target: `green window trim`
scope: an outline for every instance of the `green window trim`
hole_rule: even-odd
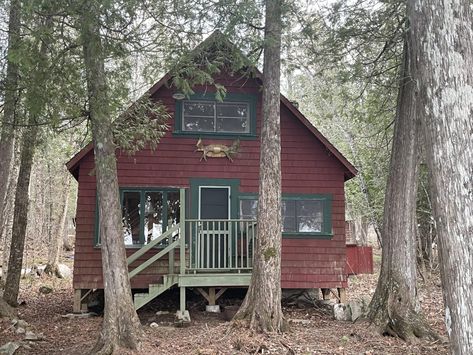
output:
[[[283,232],[282,236],[289,239],[293,238],[295,239],[299,238],[301,239],[306,238],[325,239],[329,240],[333,238],[332,221],[332,202],[333,198],[331,194],[282,194],[282,200],[318,200],[323,202],[323,231],[319,232]],[[241,193],[238,200],[251,200],[258,199],[258,194],[254,193]]]
[[[234,139],[238,138],[242,140],[251,140],[257,138],[256,131],[256,125],[257,117],[256,113],[257,107],[257,99],[256,95],[232,93],[228,93],[222,102],[241,102],[248,103],[249,107],[249,111],[250,129],[248,133],[213,132],[205,132],[183,131],[182,126],[183,102],[187,100],[176,100],[175,108],[174,127],[173,136],[180,136],[192,138],[201,138]],[[211,101],[217,101],[214,93],[197,93],[190,96],[188,100]]]
[[[122,213],[124,194],[127,192],[136,192],[140,193],[140,217],[145,215],[145,194],[148,192],[159,192],[163,193],[162,208],[162,228],[164,232],[168,226],[168,205],[167,192],[179,192],[179,189],[175,188],[144,187],[119,187],[119,194],[121,211]],[[99,229],[99,216],[98,195],[96,198],[95,222],[94,231],[94,247],[100,247],[101,245]],[[144,244],[144,218],[140,218],[139,237],[140,244],[124,244],[126,248],[141,248]],[[166,246],[157,246],[157,248],[163,248]]]

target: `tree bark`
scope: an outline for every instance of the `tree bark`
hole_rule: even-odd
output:
[[[473,37],[471,3],[467,0],[447,0],[443,1],[425,0],[410,0],[408,4],[408,14],[412,27],[412,39],[418,73],[417,77],[423,102],[424,115],[422,115],[427,162],[431,176],[433,210],[436,223],[440,254],[441,273],[444,292],[446,329],[450,339],[452,352],[456,354],[473,354],[473,348],[473,178],[473,49]]]
[[[3,242],[2,269],[2,280],[4,281],[6,278],[8,267],[9,254],[13,222],[13,215],[14,203],[20,163],[21,139],[15,138],[14,148],[13,167],[10,173],[10,177],[8,183],[8,189],[4,209],[4,223],[2,232],[4,237]]]
[[[70,176],[69,174],[64,177],[62,193],[61,196],[63,200],[56,221],[53,225],[55,228],[54,232],[53,232],[49,241],[48,252],[48,262],[45,268],[44,272],[50,275],[54,275],[58,277],[62,277],[59,271],[58,267],[63,243],[62,243],[65,232],[65,227],[68,208],[69,200]]]
[[[115,147],[112,134],[112,120],[110,116],[109,103],[104,65],[104,56],[100,34],[100,10],[95,1],[85,1],[81,10],[81,31],[89,101],[89,111],[92,128],[94,146],[98,201],[101,241],[101,247],[104,287],[105,304],[103,326],[97,343],[92,352],[100,354],[110,354],[118,347],[137,349],[140,345],[141,328],[139,319],[133,305],[121,223],[121,213],[116,165]]]
[[[7,211],[5,211],[5,204],[8,188],[8,183],[11,171],[14,151],[14,124],[16,120],[16,109],[18,98],[18,87],[19,73],[18,65],[14,58],[19,49],[21,38],[20,39],[21,21],[21,5],[19,0],[11,0],[10,5],[7,62],[7,69],[5,81],[4,106],[3,123],[0,138],[0,238],[2,234],[1,231],[5,223]]]
[[[282,230],[281,207],[281,175],[280,146],[280,61],[281,39],[281,0],[266,0],[266,7],[263,81],[263,118],[261,138],[259,193],[257,219],[257,234],[251,283],[244,301],[235,318],[248,321],[250,329],[279,332],[283,331],[283,317],[281,305],[281,286],[280,282],[281,270],[281,248]]]
[[[25,245],[26,229],[28,221],[29,193],[28,195],[30,178],[39,127],[35,125],[35,119],[31,115],[29,121],[30,128],[25,130],[23,134],[21,153],[19,174],[16,191],[12,235],[6,282],[3,298],[8,304],[14,307],[18,305],[17,301],[18,297],[21,272],[23,261],[23,254]]]
[[[382,262],[380,275],[375,293],[369,307],[368,317],[379,329],[380,333],[386,333],[407,340],[417,337],[436,337],[418,312],[416,273],[416,232],[415,219],[417,197],[418,149],[418,137],[419,127],[416,111],[415,84],[411,77],[410,46],[407,40],[404,46],[403,70],[401,74],[390,166],[390,173],[388,178],[384,208]]]

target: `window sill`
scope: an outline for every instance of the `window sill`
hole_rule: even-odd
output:
[[[283,238],[288,239],[312,239],[329,240],[333,239],[333,233],[327,233],[297,232],[283,232],[282,234]]]
[[[125,249],[128,250],[136,249],[136,250],[140,249],[145,246],[147,245],[145,244],[138,244],[134,245],[125,245]],[[161,246],[155,246],[151,248],[153,249],[163,249],[167,247],[167,245],[163,245]],[[101,249],[101,244],[95,244],[94,247],[96,249]],[[186,247],[187,249],[187,244]]]
[[[202,132],[194,132],[174,131],[172,134],[177,137],[197,138],[220,139],[231,139],[250,140],[254,140],[258,138],[258,136],[254,134],[248,133],[241,134],[235,133],[224,133]]]

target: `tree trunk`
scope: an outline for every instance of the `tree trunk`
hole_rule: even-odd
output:
[[[115,146],[113,142],[112,129],[104,65],[104,56],[100,34],[99,9],[94,1],[83,3],[81,18],[81,30],[89,100],[89,111],[92,128],[94,146],[99,215],[99,229],[101,237],[101,247],[105,301],[104,318],[101,333],[97,343],[92,352],[100,354],[110,354],[118,347],[137,349],[140,345],[141,328],[138,317],[133,305],[121,221],[121,213],[116,165]]]
[[[5,81],[5,87],[3,111],[4,111],[2,128],[0,137],[0,238],[2,234],[1,230],[4,226],[6,217],[5,204],[8,188],[8,181],[10,176],[13,158],[14,138],[14,124],[16,121],[16,106],[18,99],[18,66],[15,59],[18,54],[21,38],[20,39],[21,19],[21,6],[19,0],[11,0],[10,4],[9,27],[7,61],[7,69]]]
[[[28,221],[29,193],[28,195],[31,171],[39,127],[35,125],[35,119],[31,115],[29,121],[30,128],[25,130],[23,134],[22,141],[19,175],[16,189],[12,235],[5,290],[3,298],[8,304],[15,307],[17,303],[23,258],[24,247],[25,245],[26,229]]]
[[[4,237],[3,242],[2,269],[2,280],[4,281],[6,278],[8,267],[8,263],[10,248],[12,230],[13,222],[13,216],[14,202],[18,177],[20,161],[21,139],[16,138],[14,141],[15,142],[13,162],[13,167],[10,173],[10,177],[8,183],[8,188],[6,202],[5,200],[4,213],[5,213],[4,218],[3,232]]]
[[[415,91],[415,85],[411,77],[410,55],[408,41],[404,46],[404,57],[399,90],[389,175],[388,180],[384,208],[382,262],[380,275],[375,293],[369,307],[368,317],[379,329],[381,333],[386,333],[408,340],[415,337],[436,337],[417,311],[416,262],[416,229],[415,222],[418,162],[418,122],[416,110]]]
[[[251,329],[260,329],[264,331],[272,331],[281,332],[283,328],[283,316],[281,306],[281,242],[282,234],[281,205],[281,173],[280,150],[280,59],[281,37],[281,0],[266,0],[266,8],[263,81],[263,118],[261,138],[260,172],[257,223],[257,232],[252,279],[246,297],[234,319],[243,319],[248,322]]]
[[[62,248],[62,243],[65,232],[65,227],[68,208],[69,201],[70,175],[68,174],[64,177],[62,193],[61,196],[63,199],[58,216],[56,222],[53,226],[55,230],[54,231],[49,242],[48,251],[48,262],[45,268],[44,272],[50,275],[54,275],[58,277],[62,277],[58,269],[59,259],[61,254]]]
[[[418,78],[425,113],[422,117],[426,148],[426,156],[431,176],[433,209],[436,223],[440,254],[441,273],[444,292],[446,327],[451,343],[451,349],[454,354],[473,354],[473,348],[473,178],[473,70],[473,37],[471,5],[469,0],[447,0],[443,1],[423,0],[410,0],[408,4],[408,13],[412,28],[412,34],[418,71]]]

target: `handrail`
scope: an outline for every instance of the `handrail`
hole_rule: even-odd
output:
[[[129,265],[139,258],[139,257],[143,255],[157,244],[166,238],[170,237],[175,231],[179,230],[179,226],[180,224],[178,223],[157,238],[153,240],[146,245],[142,247],[137,251],[127,258],[127,264]]]
[[[180,243],[179,239],[170,244],[158,253],[151,258],[147,260],[143,263],[130,272],[129,273],[129,277],[130,279],[145,269],[157,260],[174,249]]]

